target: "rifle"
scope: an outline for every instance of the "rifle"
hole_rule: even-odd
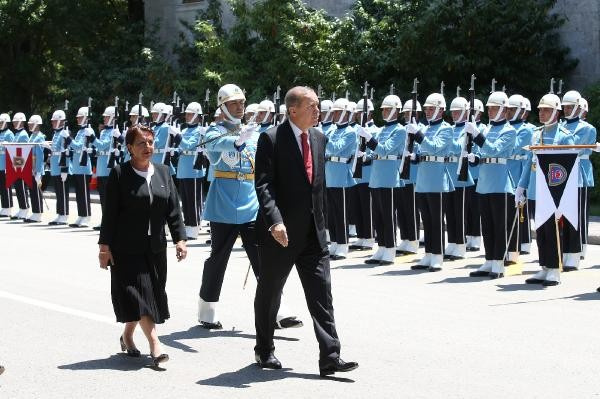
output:
[[[353,172],[353,178],[362,178],[362,171],[364,160],[363,156],[357,157],[358,153],[360,152],[364,153],[366,150],[366,139],[361,136],[355,155],[355,160]],[[364,84],[363,99],[363,106],[361,120],[361,125],[364,129],[367,125],[368,113],[368,89],[369,85],[366,80]]]
[[[59,160],[59,166],[61,169],[61,173],[68,173],[67,161],[68,153],[68,148],[69,144],[67,139],[63,139],[63,149],[61,152]],[[65,120],[64,129],[69,133],[67,111],[68,113],[69,100],[65,100],[64,104]]]
[[[275,102],[274,100],[275,107],[275,111],[273,119],[273,125],[277,125],[279,122],[279,109],[281,104],[280,93],[281,89],[279,85],[278,84],[275,94]]]
[[[115,153],[119,146],[119,142],[118,138],[112,137],[112,150],[108,162],[108,168],[114,168],[115,164],[117,160]],[[113,123],[113,129],[118,129],[119,123],[118,121],[119,115],[118,107],[119,97],[115,95],[115,113]]]
[[[95,140],[95,136],[87,136],[86,134],[85,141],[85,145],[82,149],[80,160],[80,166],[86,166],[88,162],[89,156],[87,151],[90,147],[90,144]],[[92,102],[92,98],[88,96],[88,105],[87,128],[91,128],[91,124],[92,110],[91,106]]]
[[[410,117],[411,123],[417,123],[417,114],[416,116],[417,108],[417,93],[418,95],[417,87],[419,82],[416,77],[413,81],[412,100]],[[400,167],[400,178],[404,180],[410,179],[410,155],[406,155],[408,156],[403,156]],[[405,147],[407,152],[411,155],[414,150],[414,143],[415,139],[413,134],[407,136],[406,143]]]
[[[211,89],[207,88],[205,94],[205,101],[204,99],[205,106],[204,108],[205,114],[202,115],[202,124],[207,127],[210,123],[210,90]]]
[[[472,153],[473,137],[465,131],[465,136],[463,140],[461,154],[459,158],[457,173],[458,175],[457,180],[463,182],[468,181],[468,160],[466,156],[462,155]],[[471,77],[471,82],[470,86],[469,91],[470,98],[469,99],[470,104],[469,109],[467,116],[467,121],[472,118],[472,122],[475,122],[475,90],[474,86],[476,77],[473,73]]]
[[[171,167],[172,161],[171,151],[169,149],[173,147],[174,143],[174,136],[168,130],[167,144],[165,150],[165,155],[162,163],[166,165]],[[172,107],[172,114],[171,127],[173,127],[177,120],[174,116],[176,114],[179,103],[179,98],[176,91],[173,92],[173,98],[171,103]]]

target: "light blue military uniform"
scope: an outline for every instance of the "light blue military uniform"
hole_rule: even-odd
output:
[[[403,154],[406,141],[406,130],[396,121],[392,122],[387,122],[377,135],[377,146],[372,150],[373,154],[373,164],[369,184],[369,188],[392,188],[404,186],[404,181],[400,179],[400,173],[399,169]]]
[[[61,176],[61,168],[59,165],[62,152],[64,148],[64,138],[59,135],[65,129],[55,130],[52,140],[51,149],[52,153],[50,159],[50,170],[51,176]],[[72,162],[68,154],[68,150],[67,148],[66,161],[66,166],[68,174],[72,174]]]
[[[100,132],[100,137],[94,141],[94,146],[97,151],[96,176],[99,177],[108,177],[110,170],[108,167],[108,163],[109,161],[112,148],[113,137],[112,136],[113,131],[113,127],[107,127]]]
[[[202,128],[197,124],[192,126],[188,126],[182,133],[182,139],[178,147],[180,155],[178,165],[176,177],[180,179],[185,178],[201,178],[205,176],[205,168],[198,169],[194,169],[194,164],[197,158],[200,154],[197,150],[197,146],[203,139]]]
[[[425,132],[423,139],[418,148],[419,165],[416,182],[415,192],[422,193],[437,193],[453,191],[454,187],[445,158],[450,156],[453,146],[453,136],[452,127],[441,119],[431,123]]]
[[[363,158],[363,162],[371,162],[370,164],[366,165],[363,164],[362,171],[362,177],[357,179],[356,180],[357,184],[365,183],[368,184],[370,183],[370,177],[372,173],[372,162],[374,158],[374,154],[373,154],[372,150],[367,147],[365,150],[365,154]],[[380,128],[375,125],[371,120],[366,126],[366,130],[375,138],[379,134]]]
[[[479,178],[477,184],[477,193],[481,194],[502,193],[507,193],[514,194],[514,190],[516,186],[516,181],[510,175],[506,161],[512,154],[516,138],[516,130],[505,121],[499,122],[491,122],[484,134],[485,142],[480,148],[480,165]]]
[[[450,162],[448,162],[448,168],[454,187],[468,187],[474,185],[474,181],[470,170],[467,171],[467,181],[458,181],[458,174],[459,158],[461,157],[463,149],[463,145],[466,145],[467,134],[465,130],[465,122],[461,122],[453,125],[452,129],[453,131],[453,142],[450,154]],[[463,158],[463,162],[467,162],[467,160]]]
[[[325,174],[327,187],[351,187],[356,184],[356,180],[352,176],[352,163],[351,159],[354,155],[358,144],[358,137],[355,130],[347,124],[337,126],[336,130],[330,135],[326,147],[325,153],[327,161],[325,165]]]
[[[253,180],[243,180],[215,177],[211,183],[205,204],[203,218],[207,221],[230,224],[243,224],[256,220],[258,208],[258,202]],[[257,131],[240,147],[236,148],[235,143],[239,136],[232,132],[206,144],[207,154],[212,168],[216,171],[221,171],[248,174],[254,174],[253,165],[259,133]],[[222,121],[209,128],[205,135],[205,141],[211,140],[228,132]]]
[[[83,166],[80,165],[80,160],[82,156],[82,152],[86,150],[86,143],[87,139],[86,134],[87,127],[82,127],[77,133],[70,145],[70,149],[74,150],[72,164],[72,174],[77,175],[92,175],[91,155],[87,157],[87,164]]]
[[[34,176],[39,174],[40,176],[44,176],[44,149],[41,145],[37,145],[32,147],[32,154],[35,158],[35,161],[32,166],[32,173]],[[29,137],[28,142],[31,143],[39,143],[41,144],[45,142],[45,135],[40,132],[35,132]]]
[[[29,140],[29,136],[26,130],[22,129],[15,131],[14,136],[14,142],[19,143],[27,143]]]
[[[267,122],[268,123],[261,123],[258,129],[258,134],[266,132],[267,130],[273,126],[271,123]]]
[[[592,145],[596,143],[596,137],[597,135],[596,128],[587,122],[583,121],[578,118],[574,118],[566,121],[562,126],[570,132],[573,136],[574,144],[581,145],[587,144]],[[583,149],[579,151],[579,172],[578,187],[594,187],[594,179],[592,163],[589,158],[592,153],[592,149]]]
[[[163,164],[167,145],[168,145],[170,128],[169,124],[163,121],[153,127],[154,133],[154,153],[152,158],[152,162],[160,164]],[[169,167],[171,175],[175,175],[175,169],[171,163]]]
[[[530,124],[524,123],[521,121],[517,121],[513,122],[510,122],[511,126],[516,130],[516,135],[515,144],[511,155],[507,162],[508,169],[512,180],[517,185],[522,173],[529,151],[522,148],[529,145],[530,145],[532,140],[533,130]]]
[[[7,128],[4,131],[0,132],[0,143],[3,142],[12,142],[15,140],[15,136],[11,130]],[[6,150],[4,146],[0,145],[0,171],[5,171],[6,169]]]
[[[336,130],[336,125],[331,122],[325,122],[327,123],[322,123],[320,127],[324,135],[328,137],[328,136]]]

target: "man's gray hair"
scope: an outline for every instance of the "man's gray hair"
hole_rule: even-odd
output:
[[[305,86],[297,86],[288,90],[285,96],[284,101],[286,106],[288,110],[292,107],[296,107],[300,105],[305,95],[309,93],[314,93],[314,90],[312,88]]]

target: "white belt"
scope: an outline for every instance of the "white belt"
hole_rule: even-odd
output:
[[[513,156],[512,156],[508,159],[515,160],[525,160],[527,157],[527,155],[515,155]]]
[[[459,158],[457,157],[447,157],[447,162],[458,162]]]
[[[181,154],[186,155],[195,155],[200,153],[197,151],[182,151]]]
[[[110,155],[111,152],[109,151],[101,151],[97,152],[97,155],[100,156],[106,156]]]
[[[481,158],[480,161],[483,164],[506,164],[506,158],[500,158],[492,157],[490,158]]]
[[[53,151],[51,155],[56,156],[61,155],[62,153],[62,151]]]
[[[582,154],[584,155],[580,155],[579,158],[582,159],[588,159],[589,161],[589,154]]]
[[[350,161],[350,158],[346,158],[342,157],[333,156],[329,159],[331,162],[346,163]]]
[[[390,155],[382,156],[376,155],[375,159],[378,160],[398,160],[401,158],[397,155]]]
[[[434,156],[424,155],[426,156],[422,156],[418,159],[421,161],[430,162],[436,162],[443,163],[448,162],[449,158],[449,157],[438,156]]]
[[[164,149],[155,149],[154,152],[155,154],[159,153],[163,153],[168,152]]]

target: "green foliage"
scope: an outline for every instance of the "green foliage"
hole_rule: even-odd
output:
[[[588,101],[589,109],[587,121],[594,126],[597,130],[600,129],[600,80],[598,82],[588,87],[582,94],[584,98]],[[591,202],[598,204],[600,203],[600,158],[597,154],[590,157],[594,171],[594,179],[596,185],[590,194]],[[595,214],[600,215],[600,212]]]

